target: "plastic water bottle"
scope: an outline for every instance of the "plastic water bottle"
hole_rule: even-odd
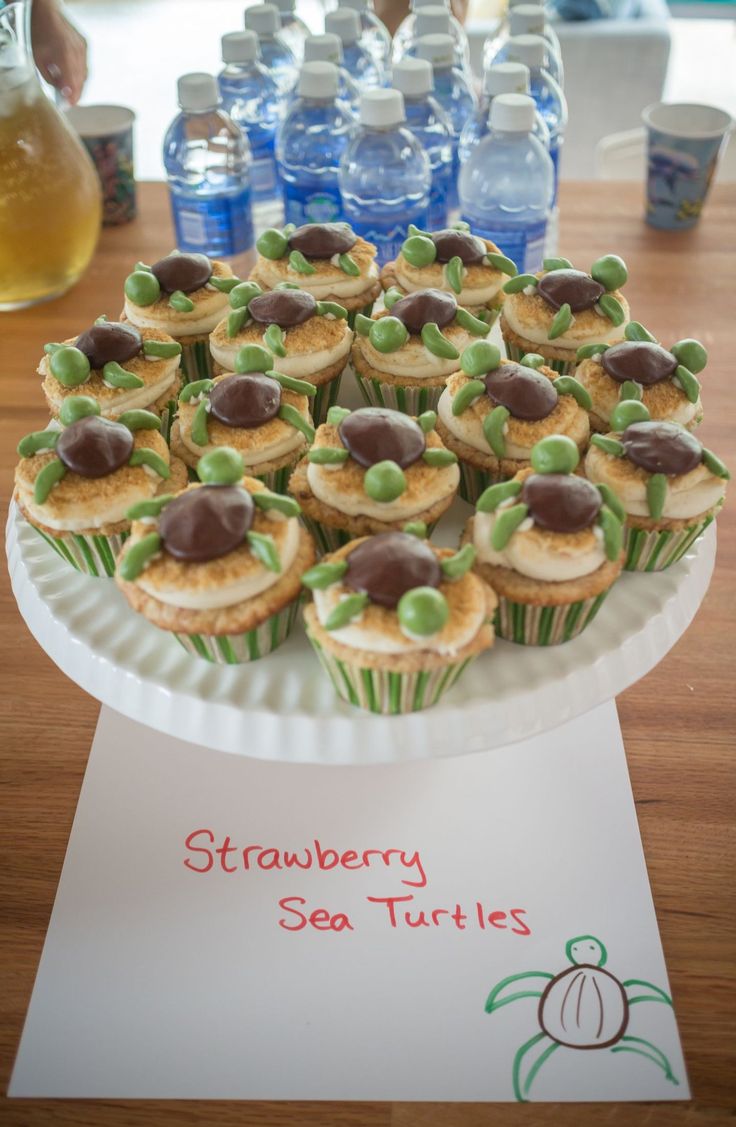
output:
[[[344,218],[338,176],[339,165],[355,120],[349,110],[337,100],[338,78],[337,68],[330,62],[310,62],[303,65],[298,82],[298,98],[290,107],[277,138],[276,151],[278,169],[284,192],[285,221],[298,226],[310,222],[331,222]]]
[[[405,126],[404,100],[399,90],[368,90],[362,94],[359,127],[353,132],[341,159],[339,179],[345,218],[360,235],[377,246],[379,265],[394,259],[399,252],[410,223],[426,229],[428,224],[431,175],[429,159],[419,142]]]
[[[508,18],[509,33],[500,43],[493,57],[484,51],[484,66],[508,60],[508,42],[510,38],[525,35],[533,35],[543,37],[547,45],[542,65],[562,88],[564,77],[560,43],[555,31],[548,23],[545,9],[538,4],[517,4],[510,10]]]
[[[431,64],[426,60],[406,57],[393,65],[392,86],[403,94],[407,127],[423,147],[430,161],[431,181],[429,212],[429,230],[444,229],[448,224],[448,199],[451,189],[453,170],[452,128],[448,118],[433,96],[433,74]]]
[[[325,15],[325,31],[337,35],[342,43],[345,66],[362,91],[366,89],[382,86],[383,81],[383,71],[367,48],[361,41],[361,23],[359,13],[349,8],[339,8]]]
[[[464,32],[461,40],[451,36],[451,14],[448,8],[441,3],[418,8],[415,16],[414,29],[415,38],[407,45],[403,58],[416,56],[417,49],[416,45],[418,40],[424,36],[437,34],[450,35],[454,43],[454,62],[457,67],[469,72],[470,67],[468,42]]]
[[[304,60],[304,43],[311,33],[309,28],[306,24],[296,13],[296,0],[272,0],[278,10],[281,21],[280,36],[291,50],[299,67]]]
[[[493,31],[487,37],[484,43],[483,54],[483,67],[484,71],[491,65],[501,46],[505,44],[510,36],[510,12],[515,7],[529,2],[529,0],[508,0],[506,9],[498,19]]]
[[[450,120],[453,134],[453,175],[449,199],[450,209],[456,208],[458,203],[457,180],[459,169],[458,147],[460,135],[465,124],[477,108],[477,99],[466,72],[455,65],[455,45],[451,35],[433,34],[417,39],[417,53],[419,58],[425,59],[432,64],[434,80],[434,96]]]
[[[258,35],[262,61],[272,75],[282,93],[287,94],[294,87],[298,73],[297,61],[291,49],[280,34],[281,21],[278,9],[274,4],[264,3],[245,9],[244,16],[245,27]]]
[[[163,158],[168,181],[177,246],[182,251],[203,253],[215,258],[229,260],[236,274],[243,277],[252,264],[254,236],[251,207],[250,152],[247,138],[221,107],[215,77],[204,73],[190,73],[178,78],[178,101],[181,111],[173,120],[166,133],[163,146]]]
[[[490,113],[490,132],[478,144],[461,170],[459,184],[461,215],[473,232],[492,241],[517,264],[519,271],[533,273],[541,268],[544,255],[546,231],[553,188],[553,166],[549,154],[534,133],[534,102],[528,95],[502,94],[493,98]]]
[[[528,67],[521,63],[506,62],[493,65],[484,72],[482,93],[478,110],[468,120],[462,130],[459,145],[459,158],[461,165],[466,161],[480,139],[487,134],[489,126],[488,122],[491,102],[496,95],[507,93],[529,93],[530,85],[530,76]],[[549,131],[538,110],[535,110],[535,120],[534,133],[549,151]]]
[[[417,37],[416,28],[416,18],[419,11],[429,6],[434,7],[438,5],[444,6],[450,15],[450,33],[458,46],[467,54],[467,35],[462,25],[451,12],[450,0],[411,0],[411,11],[401,23],[394,36],[392,46],[392,61],[398,61],[406,54],[409,47],[416,42]]]
[[[304,45],[304,62],[323,61],[332,62],[338,69],[338,99],[357,117],[359,112],[360,96],[360,89],[343,64],[343,54],[342,43],[338,36],[332,33],[326,33],[319,35],[309,36]]]
[[[275,135],[285,113],[284,99],[274,79],[261,62],[258,40],[254,32],[247,30],[224,35],[221,40],[222,56],[225,66],[218,76],[218,84],[223,106],[233,120],[247,136],[252,154],[251,179],[253,214],[257,227],[275,225],[280,218],[282,199],[275,158]]]
[[[341,0],[341,7],[354,9],[358,14],[360,19],[362,32],[361,41],[374,58],[381,72],[385,72],[389,64],[391,52],[391,36],[382,20],[377,15],[374,8],[373,0]]]
[[[555,203],[557,198],[560,152],[563,143],[568,114],[565,96],[558,84],[544,68],[545,54],[547,50],[546,40],[538,36],[525,35],[510,38],[507,48],[509,60],[524,63],[530,70],[530,93],[549,130],[550,136],[550,154],[555,170]]]

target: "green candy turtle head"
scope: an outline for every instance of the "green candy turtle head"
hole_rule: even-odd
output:
[[[568,941],[565,948],[567,958],[574,965],[588,964],[600,967],[604,966],[607,960],[607,951],[603,943],[592,935],[583,935],[572,938]]]
[[[252,372],[268,372],[274,367],[273,355],[260,345],[244,345],[237,351],[234,368],[237,375]]]
[[[610,416],[610,429],[616,433],[622,433],[633,423],[649,421],[651,416],[646,406],[640,400],[632,399],[623,399],[617,404]]]
[[[89,396],[69,396],[63,400],[59,412],[60,421],[66,427],[82,418],[90,416],[97,416],[101,414],[100,406],[97,400]]]
[[[197,466],[197,473],[201,482],[205,484],[220,485],[233,485],[239,483],[245,474],[245,469],[242,457],[234,448],[223,446],[202,455]]]
[[[532,467],[537,474],[572,474],[578,465],[580,456],[578,448],[575,442],[567,436],[561,435],[550,435],[538,441],[532,449],[530,458]]]

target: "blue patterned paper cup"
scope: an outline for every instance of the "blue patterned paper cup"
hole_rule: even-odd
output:
[[[647,201],[646,222],[657,229],[682,230],[694,226],[699,217],[716,170],[718,159],[726,138],[733,125],[731,116],[721,109],[705,105],[656,103],[646,108],[642,115],[647,132]]]
[[[133,127],[135,115],[128,107],[109,105],[71,106],[66,112],[66,117],[79,135],[91,157],[101,182],[103,202],[103,226],[123,225],[136,217],[136,190],[133,160]]]

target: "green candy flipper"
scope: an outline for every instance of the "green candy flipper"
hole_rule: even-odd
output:
[[[167,480],[170,476],[170,470],[163,458],[154,451],[146,448],[140,448],[133,451],[129,460],[129,465],[133,467],[138,466],[145,466],[152,470],[162,478]]]
[[[157,531],[149,533],[127,549],[118,563],[118,575],[125,581],[133,581],[142,573],[150,559],[160,551],[162,542],[161,537]]]
[[[491,534],[491,545],[494,550],[499,551],[503,550],[518,527],[528,517],[528,506],[522,502],[501,511],[496,518]]]
[[[483,419],[483,431],[487,442],[493,453],[499,458],[505,457],[506,451],[505,439],[503,431],[510,414],[506,407],[498,405]]]
[[[281,562],[279,554],[272,536],[255,532],[251,530],[245,535],[252,553],[267,569],[275,573],[281,573]]]
[[[34,487],[34,502],[39,505],[45,503],[53,487],[65,477],[67,470],[60,459],[54,459],[41,469],[35,480]]]
[[[662,473],[652,474],[647,482],[646,490],[647,502],[650,516],[653,520],[657,520],[661,518],[666,502],[668,491],[668,484],[666,475]]]

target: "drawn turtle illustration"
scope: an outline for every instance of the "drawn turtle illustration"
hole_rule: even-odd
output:
[[[594,936],[582,935],[569,940],[564,949],[572,966],[556,975],[541,971],[524,972],[504,978],[490,991],[484,1010],[490,1014],[511,1002],[530,997],[539,998],[537,1016],[541,1030],[521,1046],[514,1057],[512,1078],[516,1100],[525,1102],[540,1068],[559,1047],[581,1050],[610,1049],[613,1053],[630,1052],[645,1057],[661,1068],[669,1082],[679,1084],[664,1053],[653,1044],[643,1038],[627,1034],[631,1006],[642,1001],[660,1002],[672,1006],[671,998],[657,986],[639,978],[621,982],[604,968],[608,954],[603,943]],[[543,988],[540,980],[547,980]]]

